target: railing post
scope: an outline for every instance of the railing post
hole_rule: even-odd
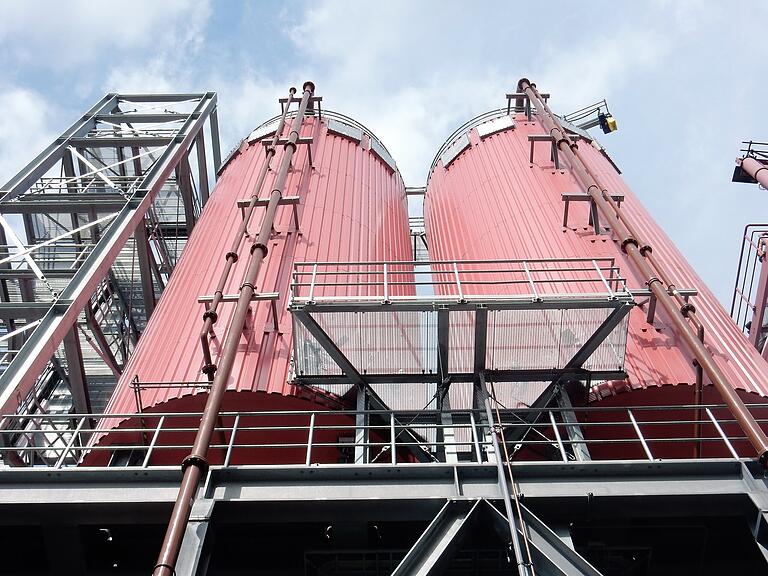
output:
[[[395,419],[394,414],[392,411],[390,414],[390,442],[391,458],[391,462],[394,466],[396,463],[396,447],[395,424]]]
[[[644,450],[649,461],[653,461],[654,459],[649,447],[645,439],[642,434],[638,424],[631,410],[627,410],[630,419],[633,427],[641,443]]]
[[[305,465],[309,467],[311,463],[312,449],[313,440],[315,421],[315,412],[312,412],[310,417],[307,446]]]
[[[144,460],[142,464],[142,468],[148,467],[149,463],[158,439],[161,428],[162,429],[166,416],[164,415],[160,417],[160,418],[156,427],[146,455]]]
[[[308,299],[309,302],[313,302],[314,293],[317,271],[318,265],[315,263],[313,266],[309,292]]]
[[[224,467],[230,466],[232,452],[234,447],[235,437],[238,429],[240,418],[239,412],[235,417],[232,430],[225,457],[224,463]]]
[[[477,433],[476,420],[475,422],[474,412],[473,409],[470,413],[470,423],[471,427],[472,439],[475,451],[476,458],[478,463],[482,463],[482,454],[480,445]]]
[[[598,273],[600,279],[609,294],[609,296],[612,300],[614,298],[614,294],[603,273],[601,269],[596,260],[593,259],[592,262],[594,266]]]
[[[69,452],[74,445],[81,430],[87,418],[85,416],[81,416],[80,420],[69,441],[66,445],[63,452],[55,464],[54,468],[59,469],[63,464]]]
[[[540,300],[539,296],[537,292],[533,278],[528,265],[527,261],[523,261],[522,263],[529,284],[531,289],[532,295],[534,300]]]
[[[389,303],[389,297],[388,274],[388,267],[387,262],[383,262],[384,294],[384,303]]]
[[[567,455],[559,432],[556,421],[552,412],[553,411],[548,412],[550,420],[559,449],[563,462],[567,462]]]
[[[463,301],[464,299],[463,291],[459,275],[458,266],[456,260],[453,263],[453,269],[458,292],[460,301]]]
[[[739,456],[728,439],[721,427],[718,421],[717,421],[709,408],[706,408],[707,415],[712,422],[734,459],[739,460]]]

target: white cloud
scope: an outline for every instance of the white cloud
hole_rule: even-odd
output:
[[[6,54],[20,64],[59,69],[104,62],[130,51],[149,50],[191,40],[199,31],[198,23],[205,20],[210,12],[209,2],[201,0],[135,0],[120,4],[96,2],[89,0],[71,0],[66,2],[43,0],[26,0],[22,2],[3,2],[0,23],[0,41]]]
[[[3,113],[0,117],[0,185],[4,184],[56,138],[50,127],[53,116],[52,108],[41,94],[27,89],[12,86],[0,89],[0,109]]]

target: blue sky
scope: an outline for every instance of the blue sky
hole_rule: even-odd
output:
[[[551,1],[546,3],[421,1],[356,2],[324,1],[252,2],[188,0],[135,0],[117,5],[85,0],[0,0],[0,181],[5,181],[107,91],[176,91],[211,90],[219,92],[223,147],[227,150],[256,125],[276,113],[276,101],[290,86],[314,79],[326,106],[355,117],[379,135],[397,160],[408,185],[422,185],[432,158],[446,136],[471,116],[503,104],[503,96],[523,75],[551,93],[553,110],[565,113],[605,97],[618,120],[620,132],[600,138],[633,188],[720,298],[730,302],[742,227],[748,222],[764,222],[765,190],[729,182],[741,140],[768,139],[768,123],[763,107],[768,43],[762,40],[768,20],[768,2],[740,1],[737,11],[720,1],[579,2]]]

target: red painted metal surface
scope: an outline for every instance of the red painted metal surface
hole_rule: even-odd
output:
[[[561,194],[582,192],[566,166],[555,169],[548,142],[537,142],[533,164],[529,162],[530,146],[528,135],[541,135],[543,131],[539,123],[516,116],[516,127],[481,139],[474,128],[470,133],[471,147],[464,151],[445,168],[439,161],[430,177],[425,203],[425,216],[431,259],[594,258],[613,257],[631,288],[645,288],[610,233],[596,235],[588,222],[589,202],[571,202],[568,228],[562,227],[564,203]],[[768,364],[760,357],[689,264],[628,188],[610,161],[595,147],[584,141],[579,145],[590,157],[592,165],[609,184],[610,193],[624,195],[622,209],[631,215],[637,229],[654,248],[654,254],[675,275],[672,279],[677,287],[698,289],[694,302],[706,328],[706,343],[730,382],[736,389],[761,396],[768,394]],[[653,325],[646,323],[646,307],[637,307],[631,313],[625,366],[629,377],[625,381],[604,383],[594,390],[602,398],[632,390],[665,385],[694,384],[695,376],[692,358],[672,330],[660,306]],[[629,403],[643,402],[637,394],[623,401]],[[685,393],[693,402],[693,385]],[[490,289],[498,294],[499,286]]]
[[[411,260],[407,207],[402,178],[371,151],[368,134],[360,142],[328,132],[326,123],[307,117],[301,136],[315,139],[311,145],[313,167],[309,164],[307,145],[300,145],[286,185],[285,196],[300,196],[298,233],[295,228],[292,205],[279,208],[267,259],[256,284],[258,292],[279,292],[277,331],[269,302],[254,302],[223,404],[222,411],[295,410],[340,407],[339,398],[328,392],[296,387],[289,382],[292,327],[290,314],[286,309],[293,262],[338,261]],[[212,294],[225,259],[225,253],[241,216],[236,200],[250,198],[253,182],[265,157],[261,141],[244,144],[226,166],[186,246],[169,283],[106,409],[111,414],[201,411],[206,389],[180,385],[153,387],[151,383],[205,382],[199,336],[204,308],[197,297]],[[234,310],[235,303],[221,303],[211,348],[215,363]],[[247,239],[233,268],[225,294],[236,294],[247,266],[246,254],[250,243]],[[350,285],[324,288],[325,295],[364,295],[369,286]],[[251,242],[265,208],[257,208],[249,226]],[[275,172],[270,173],[260,196],[268,197]],[[133,381],[140,382],[140,397],[134,392]],[[116,418],[109,427],[121,424]]]

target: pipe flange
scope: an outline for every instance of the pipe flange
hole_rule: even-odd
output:
[[[645,245],[639,248],[641,255],[646,256],[646,254],[649,254],[653,252],[653,248],[649,245]]]
[[[304,91],[309,91],[313,95],[316,88],[315,84],[311,81],[307,81],[303,84],[302,89]]]
[[[640,246],[639,245],[636,239],[632,237],[627,237],[622,241],[621,246],[621,250],[626,254],[627,250],[626,249],[627,245],[633,244],[636,247]]]
[[[681,314],[685,317],[687,318],[690,313],[695,313],[696,309],[694,305],[690,303],[685,303],[687,304],[682,305],[680,309]]]
[[[209,464],[206,458],[199,455],[191,454],[184,458],[181,464],[181,469],[183,473],[189,466],[194,466],[200,469],[203,475],[207,473],[209,468]]]
[[[218,315],[216,311],[212,310],[207,310],[203,315],[202,317],[204,321],[208,319],[210,319],[212,324],[216,323],[218,319]]]
[[[226,259],[230,259],[231,258],[233,263],[235,263],[238,261],[239,257],[237,253],[232,251],[228,251],[230,252],[227,252],[225,257]]]
[[[208,363],[210,364],[206,364],[202,367],[201,372],[209,376],[213,376],[216,372],[217,368],[216,364],[212,363]]]
[[[268,247],[263,243],[257,242],[252,245],[250,249],[251,254],[253,254],[254,253],[256,249],[261,249],[263,253],[263,257],[264,255],[265,259],[268,253]]]
[[[156,564],[153,569],[152,574],[156,572],[158,568],[166,568],[171,571],[172,576],[177,576],[175,569],[172,565],[164,563],[159,563],[161,564]]]
[[[292,153],[295,153],[297,149],[296,143],[293,142],[289,140],[284,143],[284,149],[292,148]]]

